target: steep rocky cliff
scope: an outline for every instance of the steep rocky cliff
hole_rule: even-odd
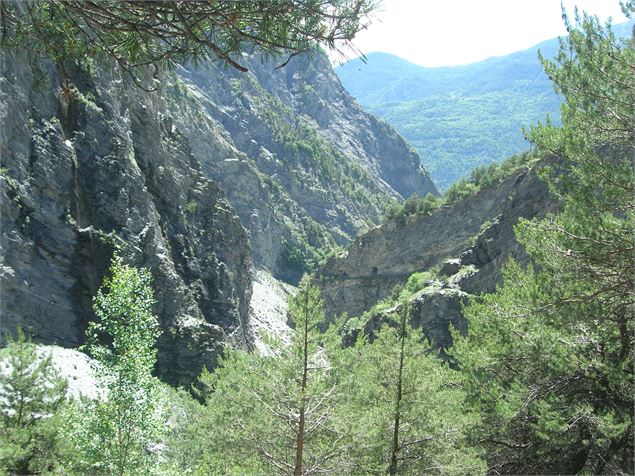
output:
[[[436,192],[416,155],[392,129],[361,111],[339,85],[324,56],[293,58],[286,69],[274,70],[275,64],[245,57],[252,72],[243,74],[210,63],[147,79],[159,89],[149,93],[137,87],[118,68],[86,60],[62,73],[49,63],[33,62],[26,54],[1,51],[0,56],[0,203],[1,210],[0,334],[23,326],[38,342],[74,347],[82,343],[86,324],[94,318],[91,303],[116,248],[132,264],[149,268],[154,276],[155,308],[163,330],[159,343],[159,374],[173,384],[188,384],[204,366],[213,367],[223,344],[253,348],[254,338],[250,321],[253,262],[287,281],[297,280],[310,260],[320,258],[319,249],[342,243],[373,224],[389,201],[414,193]]]
[[[318,53],[311,57],[296,56],[283,68],[276,69],[277,62],[264,62],[257,56],[245,56],[244,61],[251,71],[243,73],[211,63],[180,68],[169,89],[174,100],[171,112],[175,125],[186,134],[206,174],[221,184],[251,237],[254,261],[270,270],[275,276],[288,281],[297,281],[305,269],[321,257],[319,253],[337,244],[342,244],[376,224],[388,202],[416,193],[423,195],[436,190],[428,175],[420,166],[418,156],[391,127],[362,111],[342,87],[333,72],[325,55]]]
[[[330,258],[320,270],[316,279],[323,292],[327,314],[331,316],[346,313],[350,316],[359,316],[390,295],[396,285],[404,283],[414,273],[434,269],[437,275],[411,297],[411,323],[423,327],[426,333],[437,345],[444,347],[450,343],[449,324],[465,329],[465,322],[461,316],[460,305],[469,296],[493,291],[502,278],[501,269],[508,257],[512,256],[522,263],[527,261],[527,257],[514,235],[513,227],[520,218],[539,217],[557,208],[557,202],[549,196],[546,184],[537,177],[535,168],[517,171],[495,186],[484,188],[475,195],[442,207],[430,214],[413,218],[404,223],[392,220],[358,238],[339,256]],[[366,314],[366,331],[375,329],[385,313],[372,311]]]
[[[164,330],[159,345],[159,367],[162,377],[173,383],[186,383],[198,374],[203,365],[214,365],[220,343],[232,339],[237,345],[250,346],[251,338],[247,321],[251,287],[249,272],[251,264],[247,235],[220,188],[203,176],[184,135],[166,126],[166,104],[158,94],[149,95],[128,86],[116,69],[102,69],[98,77],[76,73],[73,90],[64,89],[61,78],[51,66],[46,69],[47,84],[39,84],[25,58],[2,57],[1,119],[2,195],[2,330],[23,326],[38,341],[76,347],[82,342],[85,326],[92,317],[91,301],[107,269],[113,250],[118,247],[129,262],[152,270],[157,304],[155,308]]]

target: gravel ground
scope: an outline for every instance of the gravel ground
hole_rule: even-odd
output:
[[[85,397],[92,399],[103,398],[104,392],[103,387],[98,384],[93,366],[96,362],[85,354],[75,349],[68,349],[57,346],[48,345],[37,345],[37,352],[40,357],[52,356],[52,363],[59,373],[68,383],[67,396],[74,398]],[[7,375],[10,371],[10,366],[8,360],[4,359],[0,361],[0,374]]]
[[[96,365],[95,361],[85,354],[77,350],[64,348],[57,346],[38,346],[38,351],[44,353],[50,353],[52,357],[52,362],[62,377],[68,381],[68,395],[76,398],[83,396],[91,399],[100,398],[104,393],[103,388],[98,384],[93,366]]]
[[[287,324],[288,297],[295,292],[296,288],[273,278],[266,270],[255,270],[253,278],[253,290],[250,308],[250,315],[255,337],[255,345],[257,350],[265,355],[269,352],[269,348],[263,338],[268,334],[280,338],[285,343],[289,342],[292,331]]]

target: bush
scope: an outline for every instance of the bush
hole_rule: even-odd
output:
[[[529,151],[522,154],[515,155],[500,163],[495,163],[488,166],[480,166],[473,169],[469,177],[456,182],[440,197],[436,197],[429,193],[422,199],[413,194],[404,203],[394,203],[388,206],[382,218],[382,223],[393,221],[402,226],[412,217],[429,215],[442,206],[451,204],[474,195],[484,188],[494,187],[511,175],[524,167],[529,168],[539,160],[534,152]]]

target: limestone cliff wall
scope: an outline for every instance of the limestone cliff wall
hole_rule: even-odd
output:
[[[342,87],[324,54],[316,53],[312,56],[295,56],[283,69],[274,61],[264,61],[256,55],[245,55],[243,63],[250,68],[248,73],[242,73],[212,62],[178,68],[176,80],[168,85],[170,96],[175,98],[171,112],[174,124],[186,134],[206,174],[221,184],[249,233],[255,262],[271,271],[277,277],[294,283],[301,277],[306,262],[316,258],[311,250],[343,244],[376,224],[390,200],[406,198],[412,194],[438,193],[418,156],[392,128],[361,109]]]
[[[159,372],[164,379],[175,384],[191,382],[204,365],[213,366],[224,341],[249,348],[252,340],[247,320],[251,288],[250,275],[251,260],[247,234],[221,189],[203,175],[184,135],[169,126],[166,101],[158,94],[148,94],[132,87],[116,68],[103,68],[96,76],[77,71],[72,76],[73,90],[65,90],[60,76],[53,66],[44,64],[45,81],[41,82],[26,58],[1,54],[0,104],[1,216],[1,325],[3,333],[21,325],[39,342],[74,347],[82,343],[86,325],[93,317],[91,301],[106,272],[114,249],[118,248],[129,263],[150,269],[154,278],[155,310],[160,319],[163,332],[159,342]]]
[[[510,255],[523,262],[528,260],[520,244],[516,241],[513,228],[520,218],[540,217],[558,207],[557,202],[550,197],[545,183],[538,178],[534,169],[516,172],[496,186],[482,189],[475,195],[439,209],[430,215],[420,216],[403,223],[391,221],[354,240],[341,256],[331,258],[320,270],[316,279],[322,290],[328,315],[338,315],[346,312],[351,316],[358,316],[389,295],[395,284],[404,283],[411,274],[439,266],[445,282],[431,282],[427,289],[414,296],[411,316],[413,323],[424,327],[431,338],[441,347],[449,344],[448,324],[452,323],[459,328],[465,328],[460,311],[460,303],[470,295],[493,291],[501,279],[501,268]],[[469,273],[459,272],[466,266],[472,267]]]
[[[117,67],[86,58],[81,64],[67,65],[64,74],[50,63],[32,60],[26,53],[0,51],[0,333],[10,332],[21,325],[39,342],[74,348],[83,342],[86,325],[93,318],[92,301],[116,248],[131,265],[148,268],[154,277],[155,307],[163,332],[159,344],[159,375],[172,384],[188,384],[204,366],[213,367],[224,344],[252,348],[254,341],[250,316],[253,264],[290,283],[298,280],[309,261],[319,258],[319,249],[342,244],[377,221],[388,200],[436,191],[416,155],[390,127],[362,111],[343,90],[324,55],[293,58],[286,69],[275,69],[276,64],[245,56],[250,72],[245,74],[211,63],[141,78],[145,85],[158,88],[156,92],[145,92]]]

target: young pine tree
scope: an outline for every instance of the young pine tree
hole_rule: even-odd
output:
[[[458,475],[483,473],[485,469],[477,451],[468,445],[465,437],[467,429],[476,423],[475,414],[465,407],[459,374],[451,369],[433,352],[420,330],[413,329],[408,322],[409,305],[402,304],[393,325],[385,325],[370,342],[361,335],[356,346],[347,353],[351,370],[346,403],[343,407],[344,419],[352,425],[352,440],[347,474],[454,474]]]
[[[59,411],[65,400],[67,384],[52,364],[51,356],[39,353],[35,345],[25,339],[24,334],[19,329],[17,340],[9,340],[8,345],[0,351],[0,474],[34,474],[59,469],[61,445]]]
[[[204,471],[216,474],[271,474],[300,475],[338,473],[339,458],[344,452],[344,427],[333,416],[342,391],[338,370],[330,365],[328,351],[324,344],[328,337],[319,332],[318,326],[324,319],[319,291],[304,279],[290,305],[290,313],[295,332],[289,345],[273,342],[274,350],[270,355],[251,354],[240,351],[228,350],[219,369],[201,379],[210,392],[206,400],[210,428],[214,430],[210,438],[209,450],[202,460]]]

